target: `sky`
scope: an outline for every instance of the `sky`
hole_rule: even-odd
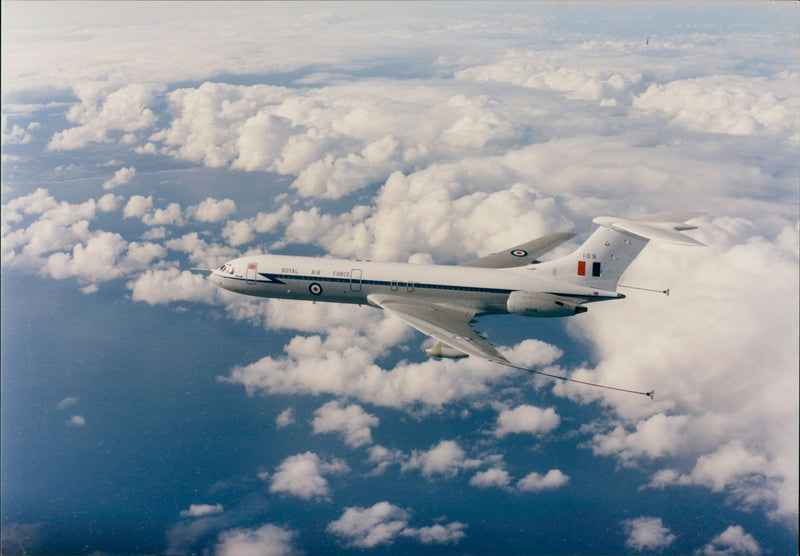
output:
[[[797,3],[24,3],[2,3],[2,377],[0,486],[3,554],[542,554],[796,554],[798,550],[798,186],[800,179],[800,21]],[[626,300],[598,304],[570,319],[485,316],[475,326],[511,360],[549,373],[656,393],[655,399],[565,383],[473,359],[435,360],[423,354],[430,340],[375,308],[249,298],[217,289],[192,267],[209,268],[250,252],[454,265],[555,231],[578,234],[551,256],[567,254],[591,233],[596,215],[632,216],[669,211],[704,211],[692,234],[705,248],[650,243],[622,278],[625,285],[670,290],[670,296],[626,288]]]

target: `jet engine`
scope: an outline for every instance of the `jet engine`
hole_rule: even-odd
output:
[[[569,316],[581,313],[586,312],[587,308],[576,303],[572,300],[545,293],[525,291],[514,291],[509,296],[507,303],[507,309],[509,313],[525,316],[534,317],[558,317]]]

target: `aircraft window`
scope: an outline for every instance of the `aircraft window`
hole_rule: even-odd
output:
[[[226,265],[222,265],[224,266],[221,266],[219,270],[223,272],[226,270]]]

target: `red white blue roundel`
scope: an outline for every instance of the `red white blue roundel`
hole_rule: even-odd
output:
[[[452,335],[453,339],[471,342],[472,340],[471,338],[464,336],[456,335]]]
[[[321,294],[323,290],[320,284],[319,284],[315,282],[309,285],[309,290],[312,295],[317,296]]]
[[[525,257],[529,254],[528,253],[527,251],[521,249],[517,249],[510,252],[511,255],[517,257]]]

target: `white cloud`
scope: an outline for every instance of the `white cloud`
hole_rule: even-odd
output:
[[[184,221],[181,207],[179,203],[173,203],[175,202],[167,204],[169,205],[164,209],[157,209],[150,214],[144,214],[142,217],[142,222],[149,226],[175,225],[179,226],[183,225]]]
[[[787,87],[783,82],[793,81],[796,85],[797,75],[786,74],[783,78],[764,79],[731,75],[720,75],[675,81],[665,84],[653,84],[633,101],[633,108],[646,114],[656,113],[668,118],[675,123],[696,131],[740,135],[787,135],[797,132],[796,125],[792,123],[792,114],[797,114],[800,107],[796,94],[789,90],[776,92],[776,86]]]
[[[729,527],[698,552],[706,556],[723,556],[742,555],[746,554],[755,556],[760,555],[762,551],[759,545],[752,535],[746,533],[740,525],[729,526]]]
[[[275,422],[277,428],[283,428],[295,423],[295,413],[293,408],[289,407],[277,416]]]
[[[664,527],[661,518],[653,517],[639,517],[633,519],[627,520],[622,523],[624,529],[628,537],[626,540],[626,546],[631,549],[639,553],[646,552],[659,551],[671,545],[677,537],[668,528]]]
[[[642,457],[656,458],[680,451],[688,437],[689,418],[683,415],[677,416],[669,416],[659,413],[645,420],[640,420],[636,425],[636,431],[631,433],[619,426],[609,433],[596,435],[591,442],[595,454],[602,455],[609,455],[614,454],[627,462]]]
[[[432,526],[417,528],[408,528],[403,530],[400,535],[416,539],[421,543],[427,545],[434,544],[456,544],[467,536],[464,531],[468,525],[460,522],[452,522],[444,525],[436,524]]]
[[[205,275],[185,270],[181,271],[176,268],[148,270],[142,273],[136,278],[128,282],[127,286],[131,293],[131,300],[136,301],[142,301],[151,305],[166,304],[176,302],[201,302],[210,304],[215,302],[217,293],[216,287],[208,281]]]
[[[126,242],[119,234],[108,232],[95,232],[88,238],[86,242],[75,245],[71,253],[59,252],[48,257],[45,269],[53,278],[62,279],[73,276],[80,277],[90,282],[101,282],[117,278],[125,274],[124,268],[118,263],[128,246]]]
[[[493,82],[512,83],[526,88],[556,91],[564,94],[566,98],[597,101],[603,106],[615,106],[617,99],[624,99],[629,90],[638,84],[643,77],[639,72],[619,66],[611,66],[593,56],[585,56],[583,60],[570,59],[567,65],[564,58],[574,53],[553,51],[544,53],[538,51],[512,51],[490,65],[472,67],[455,73],[457,79],[474,80],[481,82]]]
[[[560,422],[560,418],[553,408],[542,409],[535,406],[527,405],[521,405],[511,410],[504,410],[498,415],[496,427],[493,434],[498,438],[502,438],[509,434],[514,433],[544,434],[550,432],[559,426]]]
[[[347,508],[340,518],[330,523],[327,528],[328,532],[346,540],[349,547],[362,548],[371,548],[382,545],[390,545],[399,536],[415,539],[423,544],[443,544],[456,543],[465,537],[466,524],[455,522],[418,528],[408,527],[410,516],[409,512],[384,500],[368,508],[358,507]]]
[[[153,210],[153,200],[152,195],[147,197],[139,195],[132,195],[123,210],[123,218],[140,218],[147,226],[182,225],[184,222],[182,209],[179,203],[169,203],[165,209],[157,209]]]
[[[182,510],[179,516],[183,518],[188,517],[203,517],[218,514],[223,512],[223,506],[220,504],[211,505],[207,504],[190,504],[189,510]]]
[[[76,404],[80,400],[76,397],[67,397],[58,402],[56,409],[58,410],[62,410],[72,406]]]
[[[169,249],[186,253],[193,264],[200,268],[217,268],[225,261],[239,254],[236,250],[214,243],[210,244],[199,236],[198,232],[192,232],[167,241],[163,244]]]
[[[103,90],[106,85],[95,82],[82,84],[75,87],[75,91],[81,100],[81,104],[74,104],[66,114],[68,120],[79,125],[53,134],[48,146],[49,150],[70,150],[84,147],[91,142],[110,142],[109,132],[134,132],[152,127],[156,121],[155,114],[146,106],[152,102],[154,95],[164,90],[164,85],[138,83],[134,83],[107,93]]]
[[[419,469],[423,476],[430,477],[436,474],[440,474],[450,478],[457,475],[460,470],[478,467],[483,463],[479,460],[466,458],[466,454],[457,442],[450,440],[442,440],[440,443],[423,452],[414,449],[407,462],[403,463],[402,470],[411,469]]]
[[[404,455],[401,450],[394,449],[390,449],[380,445],[373,445],[368,448],[368,463],[376,465],[375,469],[370,473],[373,475],[378,475],[384,472],[389,465],[396,464],[401,464],[404,459]]]
[[[644,53],[634,40],[596,41],[537,50],[505,48],[514,39],[492,37],[501,55],[485,50],[485,41],[451,41],[458,59],[443,52],[435,67],[437,75],[454,70],[455,79],[367,80],[331,85],[331,78],[310,77],[311,88],[240,87],[203,81],[230,68],[255,74],[289,70],[308,64],[349,62],[371,37],[381,36],[381,52],[397,51],[397,45],[438,43],[447,31],[425,25],[409,29],[327,16],[286,8],[266,15],[245,5],[245,18],[225,13],[187,27],[180,36],[158,25],[92,26],[93,19],[78,22],[91,29],[80,41],[24,35],[25,49],[3,61],[3,93],[72,89],[80,100],[67,115],[76,126],[53,135],[50,148],[69,149],[113,140],[148,141],[135,148],[213,166],[279,173],[295,180],[289,202],[310,194],[304,209],[264,217],[267,231],[288,225],[279,243],[310,242],[335,255],[456,262],[556,230],[587,231],[591,216],[698,207],[715,210],[696,234],[711,246],[699,253],[650,245],[625,278],[628,283],[671,286],[669,299],[630,292],[627,301],[592,305],[589,313],[569,322],[567,330],[592,350],[592,368],[558,369],[592,381],[658,390],[654,403],[560,383],[555,391],[578,403],[601,402],[612,417],[598,417],[598,431],[587,445],[599,456],[616,457],[625,465],[655,466],[651,487],[698,486],[732,494],[749,506],[759,499],[771,516],[797,517],[797,223],[796,219],[797,77],[780,58],[742,56],[757,40],[764,52],[781,52],[774,37],[756,34],[663,36]],[[391,347],[413,336],[400,324],[365,315],[373,331],[339,318],[345,311],[280,302],[261,303],[205,293],[200,283],[176,271],[130,276],[164,255],[157,247],[89,230],[95,210],[116,210],[117,198],[105,196],[93,206],[60,204],[43,189],[3,205],[3,265],[81,279],[85,292],[98,287],[76,261],[92,246],[101,257],[97,279],[128,278],[133,297],[159,304],[181,299],[225,303],[226,315],[267,326],[319,334],[291,339],[285,351],[233,370],[229,379],[253,392],[347,396],[381,406],[438,408],[491,393],[507,373],[477,361],[401,363],[393,371],[375,364]],[[256,237],[258,221],[247,219],[224,226],[225,247],[190,233],[163,244],[201,265],[216,266]],[[190,218],[177,203],[154,212],[152,197],[133,196],[123,213],[159,227]],[[375,196],[341,215],[315,207],[313,197],[333,198],[362,191],[367,184],[378,187]],[[555,359],[559,349],[548,345],[549,357],[536,359],[537,346],[524,342],[513,349],[514,361]],[[281,47],[287,17],[298,19],[307,39]],[[3,141],[25,141],[31,130],[7,124],[4,113]],[[218,29],[235,30],[240,42],[185,40],[219,33]],[[181,80],[204,84],[163,95],[161,83]],[[397,453],[374,448],[377,466],[397,462]],[[278,55],[252,57],[252,39]],[[470,21],[456,21],[459,35],[476,32]],[[335,330],[323,328],[319,315],[337,317]],[[158,125],[153,110],[165,100],[170,104]],[[158,242],[167,234],[161,227],[143,240]],[[180,54],[181,44],[192,44],[192,56]],[[127,266],[116,274],[112,267],[125,260]],[[759,67],[741,69],[757,58]]]
[[[83,416],[79,415],[74,415],[65,423],[69,426],[74,427],[82,427],[86,425],[86,420]]]
[[[112,193],[108,193],[101,197],[97,202],[97,209],[103,212],[111,212],[117,210],[119,206],[119,204],[123,199],[123,197],[116,196]]]
[[[307,337],[296,336],[285,347],[286,356],[275,358],[268,356],[250,365],[234,368],[225,381],[244,385],[248,392],[329,394],[354,397],[366,402],[385,407],[402,407],[417,404],[436,407],[453,400],[468,398],[489,391],[487,385],[515,372],[481,360],[447,361],[428,360],[419,364],[402,362],[389,371],[378,367],[374,362],[376,357],[409,333],[408,327],[399,320],[385,319],[374,322],[373,317],[381,317],[380,313],[364,309],[359,313],[360,325],[369,329],[361,332],[352,329],[352,320],[344,326],[328,322],[329,329],[326,338],[315,335]],[[314,329],[326,322],[318,312],[328,312],[325,307],[302,305],[309,312],[302,315],[287,314],[295,307],[291,304],[282,306],[280,315],[297,322],[298,318],[309,319]],[[353,309],[347,308],[339,310],[342,317]],[[281,302],[266,307],[279,307]],[[253,314],[248,311],[246,315],[252,319]],[[277,327],[274,321],[270,326]]]
[[[557,469],[550,469],[544,476],[534,472],[527,475],[517,482],[517,487],[520,491],[527,492],[538,492],[544,490],[556,489],[568,483],[569,477]]]
[[[40,214],[48,210],[55,208],[58,204],[45,188],[37,188],[33,193],[15,198],[3,205],[3,220],[17,222],[23,218],[16,211],[21,211],[26,214]]]
[[[360,406],[354,404],[344,407],[337,401],[332,401],[317,409],[312,424],[314,434],[337,432],[341,433],[346,444],[351,447],[358,447],[372,443],[371,428],[379,425],[379,419],[373,415],[365,412]]]
[[[36,129],[35,122],[30,124],[27,129],[16,124],[12,124],[9,128],[8,117],[4,112],[0,117],[2,122],[2,132],[0,136],[0,141],[3,145],[12,144],[22,144],[29,143],[32,139],[32,137],[28,130]]]
[[[187,214],[191,217],[200,222],[218,222],[226,219],[236,212],[236,203],[231,199],[219,200],[209,197],[198,205],[187,208]]]
[[[130,197],[123,211],[124,218],[140,218],[144,216],[152,209],[153,203],[152,196],[145,197],[140,195],[134,195]]]
[[[409,514],[403,509],[384,501],[376,504],[369,508],[355,507],[347,508],[340,518],[330,523],[327,528],[328,532],[347,539],[349,546],[360,548],[371,548],[383,544],[391,544],[394,538],[407,527]]]
[[[348,472],[349,468],[345,462],[336,458],[329,462],[325,461],[313,452],[306,452],[285,459],[271,476],[270,492],[277,493],[286,493],[307,500],[314,498],[327,498],[329,491],[327,480],[322,475],[339,474]]]
[[[672,248],[658,244],[649,245],[626,275],[626,283],[643,284],[655,276],[672,287],[671,297],[631,294],[625,302],[596,307],[569,325],[597,346],[599,363],[594,370],[577,369],[572,376],[592,382],[656,390],[656,401],[644,404],[630,397],[558,384],[555,390],[581,400],[600,399],[614,408],[620,418],[611,432],[597,433],[591,444],[597,455],[612,455],[627,463],[674,457],[681,465],[665,464],[670,470],[653,477],[651,486],[694,484],[729,493],[746,506],[761,505],[774,519],[794,516],[797,503],[797,393],[790,385],[797,366],[797,290],[789,285],[798,281],[797,253],[788,249],[794,242],[772,243],[727,219],[705,223],[702,234],[711,247],[697,250]],[[759,269],[769,268],[771,279],[765,282]]]
[[[255,217],[239,221],[228,221],[222,231],[222,236],[227,239],[230,245],[235,246],[241,245],[252,241],[255,237],[256,233],[262,234],[274,231],[278,226],[289,221],[291,213],[291,210],[288,205],[283,205],[280,209],[271,213],[259,213]]]
[[[469,484],[480,488],[488,488],[492,487],[507,488],[511,481],[511,477],[506,470],[499,468],[492,468],[485,471],[478,472],[470,479]]]
[[[266,524],[254,529],[239,528],[222,532],[219,537],[219,541],[215,548],[215,555],[220,556],[288,556],[299,553],[292,544],[295,535],[293,532],[272,524]]]
[[[121,167],[114,175],[114,176],[103,183],[102,189],[109,190],[128,183],[132,180],[136,173],[136,168],[132,167]]]

